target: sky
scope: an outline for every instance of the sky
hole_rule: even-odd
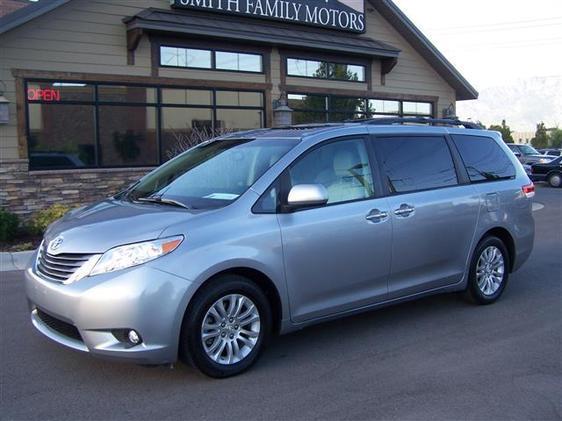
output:
[[[532,78],[547,78],[551,86],[560,87],[562,79],[562,0],[404,0],[393,0],[416,25],[477,90],[484,93],[497,87],[521,85],[522,82]],[[478,105],[471,101],[467,105],[478,110]],[[514,125],[527,126],[521,122],[514,121]],[[459,109],[463,108],[464,103],[459,103]],[[562,92],[557,96],[562,97]]]

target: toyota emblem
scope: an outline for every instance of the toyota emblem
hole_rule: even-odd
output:
[[[60,247],[64,240],[62,236],[60,236],[56,238],[49,243],[49,248],[48,246],[49,251],[55,251]]]

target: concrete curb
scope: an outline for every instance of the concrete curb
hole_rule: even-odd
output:
[[[24,270],[28,263],[34,251],[24,251],[22,252],[4,252],[0,253],[0,272],[15,271],[19,271]]]

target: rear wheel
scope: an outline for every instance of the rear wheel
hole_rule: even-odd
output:
[[[550,186],[556,188],[561,187],[562,183],[562,174],[560,173],[553,173],[549,175],[547,180]]]
[[[198,293],[184,317],[180,348],[180,357],[191,363],[206,375],[218,378],[233,376],[246,370],[257,360],[270,334],[272,324],[271,319],[271,312],[267,298],[258,286],[246,278],[236,275],[227,275],[215,280]]]
[[[479,304],[490,304],[496,301],[502,294],[508,280],[510,263],[508,251],[503,242],[497,237],[490,236],[485,238],[478,244],[473,257],[470,270],[467,291],[468,296],[475,302]]]

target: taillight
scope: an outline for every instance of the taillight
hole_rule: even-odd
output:
[[[522,190],[524,194],[527,198],[531,198],[534,197],[535,193],[535,187],[533,183],[530,183],[530,184],[522,186]]]

